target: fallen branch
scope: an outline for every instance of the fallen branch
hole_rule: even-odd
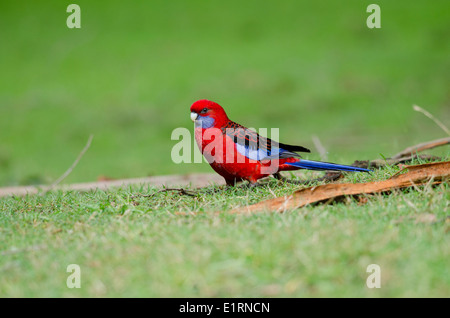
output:
[[[398,159],[407,156],[411,156],[419,152],[430,149],[445,145],[450,144],[450,137],[447,137],[443,138],[418,144],[407,148],[402,151],[391,157],[391,159]]]
[[[383,167],[387,165],[394,165],[407,163],[418,159],[422,160],[439,161],[443,159],[441,158],[436,156],[426,155],[414,155],[410,156],[407,156],[396,159],[393,158],[381,159],[358,161],[358,160],[351,164],[354,166],[362,168],[379,168]]]
[[[425,155],[419,155],[416,153],[426,150],[450,144],[450,137],[447,137],[422,143],[409,147],[403,150],[390,158],[385,159],[365,160],[356,160],[351,165],[356,167],[370,169],[383,167],[387,165],[394,165],[408,163],[416,159],[434,161],[439,161],[443,159],[437,156]],[[314,182],[322,182],[320,181],[333,182],[343,177],[342,172],[327,172],[324,177],[307,180],[290,180],[283,177],[278,172],[278,176],[274,175],[275,178],[290,183],[305,185]]]
[[[445,162],[429,163],[425,164],[408,166],[400,171],[408,171],[402,174],[398,173],[387,180],[374,182],[362,183],[329,184],[307,188],[296,191],[291,195],[263,201],[259,203],[245,207],[233,209],[230,213],[250,213],[264,211],[270,211],[283,212],[289,209],[294,209],[313,203],[325,201],[329,203],[342,196],[349,195],[371,194],[391,191],[397,189],[427,184],[437,184],[450,179],[450,161]]]

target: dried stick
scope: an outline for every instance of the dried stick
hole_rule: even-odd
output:
[[[163,192],[174,191],[178,191],[180,195],[184,195],[193,196],[193,197],[197,196],[197,193],[193,191],[189,191],[182,188],[166,188],[159,190],[152,194],[146,194],[148,195],[142,194],[138,194],[131,196],[131,198],[144,197],[152,197],[157,194]]]
[[[78,156],[74,162],[68,170],[62,175],[54,182],[48,187],[47,192],[49,191],[57,185],[69,175],[73,170],[86,152],[89,148],[91,144],[93,137],[93,135],[91,134],[88,139],[87,143]]]
[[[312,136],[312,140],[319,154],[322,161],[326,161],[327,159],[327,152],[325,148],[322,144],[320,140],[316,135]]]
[[[450,144],[450,137],[447,137],[443,138],[427,142],[418,144],[407,148],[402,151],[391,157],[391,159],[397,159],[415,154],[416,152],[420,152],[429,149],[445,145]]]
[[[426,116],[431,119],[442,129],[450,136],[450,130],[440,121],[436,118],[430,113],[424,109],[416,105],[413,105],[413,109],[416,111],[423,113]]]

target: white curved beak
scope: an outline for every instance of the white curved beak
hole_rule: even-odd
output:
[[[198,114],[195,112],[191,112],[190,117],[193,122],[198,118]]]

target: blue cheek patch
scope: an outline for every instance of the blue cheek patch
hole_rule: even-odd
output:
[[[197,120],[195,122],[195,126],[196,128],[200,127],[204,129],[210,128],[214,126],[215,120],[212,118],[208,116],[203,116],[205,117],[199,116]]]

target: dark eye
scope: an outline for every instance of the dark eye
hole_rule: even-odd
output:
[[[204,114],[205,113],[209,110],[207,108],[203,108],[205,109],[202,109],[200,113]]]

